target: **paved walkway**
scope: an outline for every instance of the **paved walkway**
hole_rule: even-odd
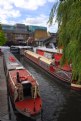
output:
[[[7,93],[6,79],[5,77],[3,65],[3,58],[4,57],[0,56],[0,121],[5,121],[9,120],[8,110],[8,106]]]

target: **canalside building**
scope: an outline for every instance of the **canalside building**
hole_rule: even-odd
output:
[[[31,43],[34,41],[34,42],[40,40],[40,39],[44,39],[48,37],[47,31],[47,27],[38,26],[34,26],[30,25],[20,24],[10,25],[2,24],[2,28],[5,34],[6,39],[10,42],[12,42],[16,44],[23,43],[28,43],[26,44]]]
[[[9,41],[11,41],[17,44],[18,42],[19,44],[22,40],[22,42],[26,42],[27,38],[28,40],[29,34],[28,30],[27,26],[26,26],[23,24],[10,25],[2,24],[2,28],[5,34],[6,39]]]

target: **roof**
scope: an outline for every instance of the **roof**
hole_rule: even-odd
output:
[[[49,65],[54,61],[51,59],[49,59],[45,57],[35,53],[28,50],[25,51],[25,52],[30,55],[36,58],[39,58],[40,56],[40,60],[48,64]]]
[[[54,36],[50,36],[52,37],[48,37],[43,39],[38,40],[38,42],[42,42],[46,44],[47,43],[52,40],[54,40],[54,42],[56,42],[56,38]]]
[[[49,65],[52,63],[50,60],[44,57],[42,57],[39,59]]]
[[[29,49],[33,48],[30,46],[12,46],[14,45],[10,46],[13,48],[14,47],[15,48],[24,49],[28,49],[31,48]]]
[[[6,63],[7,69],[9,70],[18,69],[22,69],[20,68],[24,69],[24,68],[20,62],[15,58],[15,56],[8,51],[7,51],[5,52],[4,53],[4,59]]]
[[[41,56],[33,52],[27,50],[26,52],[25,50],[26,53],[36,58],[39,58]]]

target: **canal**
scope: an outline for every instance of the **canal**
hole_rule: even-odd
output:
[[[43,105],[42,110],[43,108],[41,117],[42,121],[81,121],[81,94],[76,92],[72,90],[71,90],[65,86],[60,84],[61,83],[57,83],[60,81],[55,78],[53,78],[50,76],[44,71],[39,68],[29,61],[24,57],[15,56],[19,59],[19,60],[30,73],[35,77],[39,84],[41,96],[42,98]],[[19,114],[15,116],[14,112],[12,108],[11,103],[10,106],[10,113],[11,121],[31,121],[31,120],[26,118],[26,117],[19,115]],[[10,100],[9,102],[10,103]]]

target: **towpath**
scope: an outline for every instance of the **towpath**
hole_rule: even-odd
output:
[[[4,72],[3,63],[3,56],[0,55],[0,121],[9,121],[9,117],[8,113],[9,115],[8,110],[8,104],[7,91],[6,80]]]

